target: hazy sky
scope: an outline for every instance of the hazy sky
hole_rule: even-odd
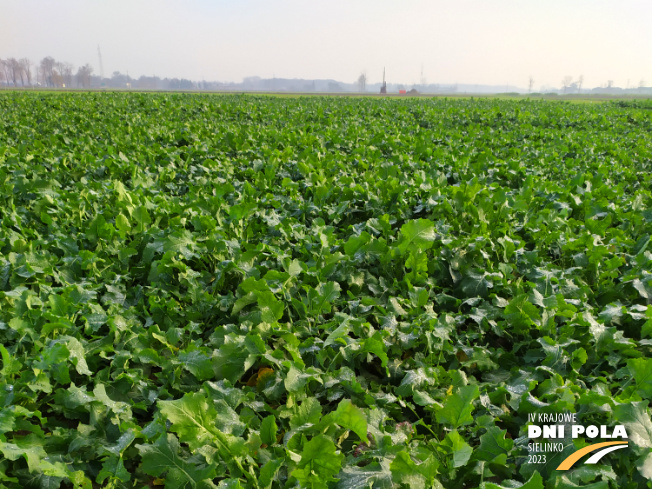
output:
[[[365,70],[370,82],[380,82],[384,65],[389,83],[420,83],[422,70],[427,83],[459,83],[527,86],[529,75],[535,79],[535,90],[543,86],[559,87],[564,76],[584,77],[584,87],[600,86],[613,79],[615,86],[638,86],[641,80],[652,86],[652,0],[447,0],[415,1],[365,0],[176,0],[0,0],[0,58],[27,57],[36,62],[49,55],[77,66],[89,62],[99,74],[97,46],[101,47],[105,76],[117,71],[136,77],[146,75],[240,82],[246,76],[301,78],[331,78],[351,83]]]

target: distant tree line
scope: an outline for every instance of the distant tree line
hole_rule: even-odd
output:
[[[330,79],[299,79],[247,77],[241,82],[194,81],[183,78],[161,78],[157,76],[142,76],[134,78],[115,70],[110,77],[99,76],[95,74],[92,66],[88,62],[76,69],[71,63],[57,60],[50,56],[46,56],[37,65],[27,58],[0,58],[0,87],[32,87],[86,89],[99,89],[103,88],[144,90],[225,91],[318,92],[362,92],[379,93],[381,83],[370,83],[366,73],[362,72],[354,83],[345,83]],[[561,81],[561,89],[550,87],[542,87],[542,92],[562,94],[598,93],[620,94],[652,94],[652,87],[647,87],[644,79],[639,81],[637,88],[628,81],[626,89],[614,86],[614,81],[609,80],[601,86],[590,89],[584,88],[584,75],[579,75],[576,79],[568,74]],[[422,76],[422,84],[413,84],[412,89],[415,93],[433,94],[463,92],[468,93],[482,93],[519,92],[518,87],[471,85],[449,85],[427,84]],[[388,94],[407,89],[407,85],[387,83]],[[533,94],[534,78],[529,76],[526,93]]]
[[[0,59],[0,83],[6,86],[19,87],[27,87],[40,86],[54,88],[91,88],[93,68],[89,63],[79,67],[75,74],[73,65],[67,62],[58,61],[49,56],[42,59],[38,65],[34,65],[28,58],[17,59],[13,58]]]
[[[156,76],[145,76],[135,79],[118,71],[113,72],[112,76],[103,78],[94,74],[93,67],[88,63],[75,69],[71,63],[57,60],[50,56],[46,56],[37,65],[27,58],[18,59],[14,58],[0,59],[0,86],[12,87],[78,88],[83,89],[108,87],[109,88],[165,90],[214,90],[220,88],[218,83],[212,82],[194,82],[188,79],[170,78],[160,78]]]

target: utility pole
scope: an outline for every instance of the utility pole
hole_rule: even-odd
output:
[[[97,47],[99,63],[100,75],[101,80],[103,80],[104,76],[104,71],[102,57],[100,47],[98,43]]]

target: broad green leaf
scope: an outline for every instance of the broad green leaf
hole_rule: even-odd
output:
[[[327,482],[336,480],[334,476],[340,472],[344,455],[337,453],[335,445],[329,438],[321,434],[313,438],[304,445],[300,460],[297,467],[290,475],[295,477],[303,487],[310,487],[316,489],[325,489],[328,487]]]
[[[508,456],[514,445],[514,441],[505,437],[507,430],[501,430],[495,426],[487,428],[487,432],[480,436],[480,444],[474,453],[474,458],[485,461],[500,464],[505,464]]]
[[[640,457],[637,461],[637,469],[641,476],[649,480],[652,480],[652,452],[648,451],[648,453]]]
[[[213,352],[213,363],[217,379],[227,379],[233,384],[239,380],[254,362],[254,356],[245,348],[245,338],[241,336],[230,335],[225,338],[225,343]]]
[[[137,223],[136,230],[137,233],[142,233],[146,231],[148,227],[152,222],[151,218],[145,206],[140,205],[133,212],[133,217]]]
[[[544,485],[542,476],[538,472],[534,472],[530,478],[524,484],[517,486],[520,489],[544,489]],[[509,489],[515,486],[505,486],[490,482],[485,482],[481,485],[481,489]]]
[[[122,457],[114,457],[107,457],[102,464],[102,468],[96,478],[96,482],[102,484],[106,479],[110,482],[116,480],[125,483],[131,479],[130,473],[126,469]]]
[[[121,234],[124,235],[130,233],[131,229],[131,225],[128,219],[121,212],[115,219],[115,223],[116,227]]]
[[[339,480],[336,486],[337,489],[366,489],[371,487],[382,489],[391,489],[395,486],[392,480],[392,474],[388,466],[390,464],[383,461],[383,466],[377,463],[373,463],[364,467],[346,465],[338,475]]]
[[[652,359],[648,358],[638,358],[634,359],[627,360],[627,366],[631,374],[634,378],[636,387],[641,396],[645,399],[652,399]]]
[[[464,425],[469,424],[473,421],[472,412],[474,408],[473,401],[479,397],[479,388],[475,385],[463,386],[456,389],[453,394],[447,397],[443,404],[443,408],[436,412],[436,417],[438,422],[452,426],[454,429]]]
[[[386,368],[388,361],[389,358],[386,351],[386,347],[382,340],[382,335],[379,333],[375,333],[373,337],[365,339],[363,345],[363,351],[376,355],[381,361],[381,365]]]
[[[14,441],[15,443],[4,442],[0,440],[0,451],[4,458],[13,461],[22,458],[26,461],[28,470],[32,473],[40,473],[48,476],[55,477],[65,478],[70,476],[71,472],[63,463],[56,461],[50,463],[48,455],[44,448],[45,444],[45,440],[35,435],[31,434]]]
[[[402,226],[400,231],[401,235],[401,240],[399,244],[399,248],[403,254],[413,251],[424,251],[430,249],[434,244],[436,237],[434,225],[429,219],[419,219],[417,220],[409,221]]]
[[[285,462],[285,460],[281,458],[277,458],[271,460],[267,462],[261,467],[258,482],[261,488],[266,489],[271,488],[273,483],[276,478],[280,468]]]
[[[489,289],[493,287],[493,283],[486,278],[486,274],[470,271],[460,280],[460,289],[463,293],[465,297],[486,297],[489,293]]]
[[[260,433],[261,439],[263,443],[269,446],[276,444],[276,438],[278,430],[275,420],[274,416],[266,416],[261,423]]]
[[[571,481],[567,475],[561,475],[556,478],[554,485],[554,489],[586,489],[609,489],[609,481],[601,481],[588,484],[578,484]]]
[[[419,471],[417,466],[408,453],[404,451],[400,451],[396,456],[390,465],[390,469],[392,474],[392,480],[398,484],[405,484],[411,489],[426,489],[426,477]]]
[[[517,296],[509,303],[505,309],[505,314],[507,319],[517,332],[526,332],[531,326],[531,325],[539,320],[541,316],[537,307],[530,303],[526,294],[522,294]]]
[[[357,257],[357,255],[364,246],[372,240],[371,235],[364,230],[360,235],[352,235],[347,241],[344,245],[344,249],[346,253],[349,257]]]
[[[161,413],[172,423],[171,430],[177,433],[181,442],[187,443],[192,451],[212,441],[215,437],[216,428],[215,423],[217,416],[217,412],[214,407],[208,401],[204,395],[200,393],[187,393],[180,399],[172,401],[159,401],[158,404]]]
[[[614,418],[618,424],[624,424],[630,441],[640,448],[652,448],[652,424],[647,401],[641,401],[617,405],[614,409]]]
[[[242,435],[246,428],[246,424],[242,422],[238,413],[228,405],[224,399],[215,400],[213,404],[217,413],[215,421],[215,426],[220,432],[238,437]]]
[[[196,350],[188,351],[180,352],[178,356],[178,360],[184,368],[190,372],[200,381],[208,380],[214,376],[213,366],[211,358],[206,353]]]
[[[331,312],[331,304],[339,297],[340,291],[340,285],[335,282],[328,282],[319,285],[316,290],[317,292],[317,296],[313,301],[313,306],[312,310],[314,314],[322,314]]]
[[[472,448],[456,430],[454,430],[447,435],[441,443],[440,445],[447,448],[453,456],[453,462],[452,466],[456,468],[466,465],[470,458],[473,452]]]
[[[356,406],[349,400],[345,399],[340,402],[337,409],[331,414],[332,420],[344,428],[354,431],[360,439],[367,443],[369,442],[367,435],[367,420],[362,410]]]
[[[299,405],[295,405],[287,415],[291,417],[289,423],[292,428],[297,428],[306,424],[314,424],[318,423],[321,417],[322,409],[318,399],[311,397],[306,399]]]
[[[70,336],[63,336],[56,340],[55,344],[59,342],[65,344],[69,352],[69,356],[78,373],[80,374],[89,376],[93,374],[88,367],[86,360],[86,353],[83,345],[77,338]]]
[[[0,371],[0,375],[6,377],[10,377],[15,374],[20,372],[22,367],[21,362],[16,359],[11,355],[9,353],[3,345],[0,345],[0,353],[2,358],[3,366]]]
[[[175,436],[170,433],[166,436],[162,436],[152,445],[136,445],[142,459],[142,470],[149,475],[159,477],[164,475],[165,483],[165,489],[204,488],[211,487],[211,480],[215,475],[215,467],[211,465],[203,465],[192,463],[185,459],[180,451],[179,443]]]

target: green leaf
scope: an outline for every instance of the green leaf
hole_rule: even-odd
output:
[[[85,356],[87,356],[83,345],[77,338],[70,336],[63,336],[56,340],[54,344],[59,343],[59,342],[65,344],[69,352],[69,357],[79,374],[90,376],[93,374],[88,367]]]
[[[617,422],[625,426],[629,440],[638,447],[643,448],[652,448],[652,423],[647,405],[648,401],[640,401],[624,404],[618,404],[614,409],[614,417]]]
[[[126,469],[122,457],[111,456],[106,458],[102,464],[102,468],[96,478],[96,482],[102,484],[107,478],[109,482],[114,481],[119,481],[125,483],[131,479],[130,473]]]
[[[578,484],[571,481],[567,475],[557,476],[553,488],[558,489],[609,489],[610,486],[608,481],[601,481],[588,484]]]
[[[200,381],[208,380],[214,376],[213,366],[211,358],[205,353],[197,350],[179,352],[178,360],[184,368],[190,372]]]
[[[516,487],[519,489],[544,489],[543,478],[538,472],[534,472],[528,481],[521,485]],[[495,483],[485,482],[481,485],[481,489],[511,489],[516,486],[508,486],[499,485]]]
[[[339,296],[341,288],[339,284],[335,282],[328,282],[319,285],[316,290],[318,295],[313,300],[312,312],[315,314],[331,313],[331,305]]]
[[[358,235],[351,235],[344,245],[344,249],[346,254],[350,257],[354,257],[359,258],[356,256],[364,246],[372,239],[370,234],[364,231]]]
[[[208,465],[191,463],[183,458],[180,452],[179,442],[175,436],[170,433],[165,436],[161,436],[153,445],[136,445],[142,459],[141,467],[144,472],[152,476],[159,477],[165,474],[165,489],[206,488],[211,487],[211,480],[216,474],[214,465]]]
[[[645,478],[648,480],[652,480],[652,452],[648,452],[639,458],[636,463],[638,472]]]
[[[213,363],[217,379],[226,379],[233,384],[237,382],[251,366],[254,362],[255,358],[247,349],[245,345],[245,337],[233,335],[226,335],[224,344],[217,349],[213,354]]]
[[[392,480],[392,474],[389,468],[389,464],[385,458],[381,464],[374,462],[364,467],[346,465],[338,475],[340,479],[336,487],[338,489],[367,489],[371,487],[381,489],[393,489],[395,485]]]
[[[246,425],[242,421],[236,411],[228,405],[224,399],[220,399],[213,402],[213,404],[216,410],[217,414],[215,421],[215,425],[219,432],[238,437],[242,435],[246,428]]]
[[[467,464],[473,452],[472,448],[456,430],[454,430],[447,435],[441,443],[440,446],[445,447],[453,456],[453,462],[452,466],[455,468],[461,467]]]
[[[360,439],[367,443],[369,443],[367,436],[367,420],[362,410],[353,404],[350,400],[345,399],[339,402],[338,407],[331,415],[333,421],[342,427],[354,431]]]
[[[417,251],[425,251],[431,248],[434,244],[436,238],[436,234],[433,222],[427,219],[419,219],[417,220],[409,221],[402,226],[400,232],[402,238],[398,246],[402,253]]]
[[[188,444],[191,450],[195,450],[204,445],[211,442],[215,437],[216,428],[215,423],[217,416],[217,412],[213,406],[209,404],[205,396],[200,393],[187,393],[180,399],[172,401],[158,401],[158,405],[161,412],[172,424],[171,430],[178,434],[180,441]]]
[[[26,462],[28,470],[32,473],[41,473],[48,476],[64,478],[71,476],[71,472],[63,463],[56,461],[53,463],[47,460],[49,457],[44,447],[45,441],[36,435],[31,434],[16,440],[15,438],[14,443],[7,443],[0,440],[0,453],[7,459],[13,461],[23,457]]]
[[[267,285],[264,280],[256,280],[252,276],[241,283],[240,287],[246,294],[239,298],[234,304],[232,311],[233,314],[237,314],[243,309],[250,304],[257,303],[258,307],[258,320],[261,322],[272,323],[282,318],[284,309],[283,303],[276,298]]]
[[[527,294],[520,294],[513,298],[505,309],[505,316],[517,332],[526,332],[535,322],[540,320],[540,313],[536,306],[529,302]]]
[[[460,283],[460,289],[466,297],[474,298],[475,297],[486,297],[489,293],[489,289],[493,287],[493,283],[486,278],[486,274],[482,273],[479,273],[469,270],[462,279]]]
[[[162,243],[162,252],[166,253],[170,252],[181,253],[184,257],[189,258],[193,256],[192,248],[195,245],[192,233],[186,230],[175,232],[167,236]]]
[[[256,292],[258,306],[260,310],[262,322],[271,323],[280,320],[283,316],[284,307],[282,302],[276,299],[271,291]]]
[[[276,444],[276,437],[278,432],[278,428],[275,421],[275,417],[270,415],[263,419],[261,423],[260,432],[261,439],[263,443],[269,446]]]
[[[627,367],[634,379],[638,391],[641,396],[646,399],[652,399],[652,359],[648,358],[637,358],[635,359],[631,359],[627,361]]]
[[[148,225],[152,223],[152,221],[147,210],[145,206],[139,206],[133,210],[133,217],[137,223],[136,230],[137,233],[142,233],[146,231],[148,227]]]
[[[271,460],[270,460],[261,467],[259,476],[258,481],[259,486],[264,489],[268,489],[272,487],[272,484],[277,477],[277,475],[281,467],[286,461],[282,458],[276,458]]]
[[[497,426],[492,426],[487,429],[487,432],[480,437],[480,444],[474,454],[474,458],[485,461],[500,464],[505,464],[508,456],[514,445],[514,441],[505,437],[507,430],[500,430]]]
[[[389,358],[387,354],[385,345],[382,340],[382,335],[380,332],[376,332],[373,336],[364,340],[363,347],[363,351],[366,352],[375,354],[381,361],[382,367],[386,367],[388,362]]]
[[[405,484],[411,489],[425,489],[426,485],[426,478],[418,469],[416,465],[407,452],[401,450],[390,464],[390,468],[392,475],[392,480],[398,484]]]
[[[0,371],[0,375],[4,376],[5,378],[13,376],[15,374],[20,372],[22,368],[21,362],[17,360],[11,355],[9,353],[3,345],[0,345],[0,352],[2,359],[3,363],[3,367]]]
[[[332,440],[321,434],[316,436],[304,445],[300,460],[297,468],[290,475],[295,477],[303,487],[308,487],[316,489],[327,489],[328,485],[325,483],[335,480],[334,476],[340,472],[344,455],[337,453],[335,445]]]
[[[580,347],[572,353],[572,364],[573,368],[577,370],[588,361],[588,357],[587,353],[585,349]]]
[[[305,399],[299,406],[295,405],[288,414],[290,417],[290,426],[294,429],[307,424],[317,424],[321,417],[322,410],[321,405],[317,399],[313,397]]]
[[[131,231],[131,226],[129,221],[121,212],[115,219],[115,225],[118,230],[123,237]]]
[[[469,424],[473,421],[472,412],[474,408],[473,401],[479,397],[479,388],[475,385],[458,387],[453,394],[447,397],[442,408],[436,414],[436,418],[439,423],[450,425],[454,428]]]

